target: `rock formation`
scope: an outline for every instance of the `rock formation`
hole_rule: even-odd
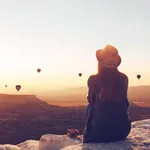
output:
[[[125,141],[121,141],[110,143],[105,143],[91,144],[93,143],[87,144],[82,144],[82,141],[80,141],[76,139],[72,139],[68,137],[65,135],[60,135],[48,134],[41,136],[40,140],[38,141],[32,140],[28,140],[24,142],[17,145],[9,145],[11,144],[0,145],[0,150],[45,150],[90,150],[95,150],[99,149],[108,150],[146,150],[150,149],[150,119],[145,120],[139,121],[132,123],[132,130],[131,132]]]

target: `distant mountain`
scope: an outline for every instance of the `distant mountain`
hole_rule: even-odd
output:
[[[81,87],[77,88],[71,88],[55,91],[45,100],[49,103],[55,104],[55,101],[57,104],[58,100],[60,104],[60,102],[73,103],[83,104],[87,103],[86,97],[88,90],[88,88],[86,87]],[[144,103],[146,104],[144,105],[149,105],[150,107],[150,86],[132,86],[128,88],[128,99],[131,101],[139,103],[139,104]]]
[[[150,99],[150,85],[146,85],[148,86],[130,86],[128,89],[128,95],[131,97],[138,97],[140,96],[145,97],[149,97]],[[82,95],[86,96],[87,94],[88,88],[86,87],[79,87],[75,88],[70,88],[59,90],[53,92],[53,95],[57,94],[58,95],[63,96],[67,95],[65,96],[70,95]]]
[[[128,92],[129,99],[130,99],[133,100],[131,99],[136,100],[142,100],[146,101],[146,100],[150,101],[150,85],[146,85],[148,86],[133,86],[129,87]]]
[[[57,98],[55,99],[60,98],[58,99],[73,96],[74,99],[74,95],[77,99],[79,96],[81,100],[81,95],[83,100],[84,97],[85,99],[88,91],[88,88],[86,87],[80,87],[78,88],[71,88],[55,91],[52,93],[50,97]],[[129,99],[139,99],[139,98],[150,100],[150,86],[132,86],[128,88],[128,95]]]
[[[43,110],[46,110],[53,107],[57,107],[56,106],[47,104],[46,102],[39,99],[34,95],[14,95],[4,94],[0,94],[0,110],[1,114],[3,112],[9,112],[22,113],[26,114],[27,113],[32,113],[43,112]]]

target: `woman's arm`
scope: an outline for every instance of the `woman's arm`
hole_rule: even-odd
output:
[[[89,77],[87,82],[88,90],[87,99],[89,103],[92,103],[94,100],[94,96],[93,83],[94,75],[93,75]]]

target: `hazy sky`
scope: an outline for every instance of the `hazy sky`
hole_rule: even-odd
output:
[[[21,84],[23,87],[20,93],[38,93],[43,94],[52,89],[74,86],[84,86],[89,75],[97,72],[97,61],[95,57],[95,51],[100,48],[102,48],[107,44],[111,44],[117,47],[121,56],[123,61],[119,69],[121,71],[127,74],[129,78],[130,85],[150,84],[150,20],[150,0],[128,0],[124,1],[116,0],[0,0],[0,72],[1,81],[0,88],[0,92],[17,93],[14,87],[17,84]],[[137,80],[136,75],[140,72],[142,76],[141,80]],[[42,70],[39,75],[35,70],[40,67]],[[83,77],[79,79],[78,75],[79,71],[83,73]],[[4,84],[7,84],[9,88],[5,88]]]

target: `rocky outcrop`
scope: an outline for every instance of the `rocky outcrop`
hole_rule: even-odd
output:
[[[14,95],[4,94],[0,94],[0,113],[7,113],[11,112],[12,113],[26,113],[30,114],[39,112],[43,112],[45,110],[50,110],[48,109],[52,108],[57,106],[50,105],[46,103],[46,102],[39,99],[34,95]]]
[[[110,143],[100,143],[96,144],[92,143],[88,144],[83,144],[82,141],[81,141],[77,139],[72,139],[68,137],[65,135],[59,135],[49,134],[43,135],[40,139],[40,141],[30,140],[24,142],[14,146],[15,145],[4,144],[6,145],[0,145],[0,150],[45,150],[96,150],[100,149],[107,150],[146,150],[150,149],[150,119],[145,120],[139,121],[132,123],[132,130],[130,134],[126,140],[125,141],[121,141]]]

